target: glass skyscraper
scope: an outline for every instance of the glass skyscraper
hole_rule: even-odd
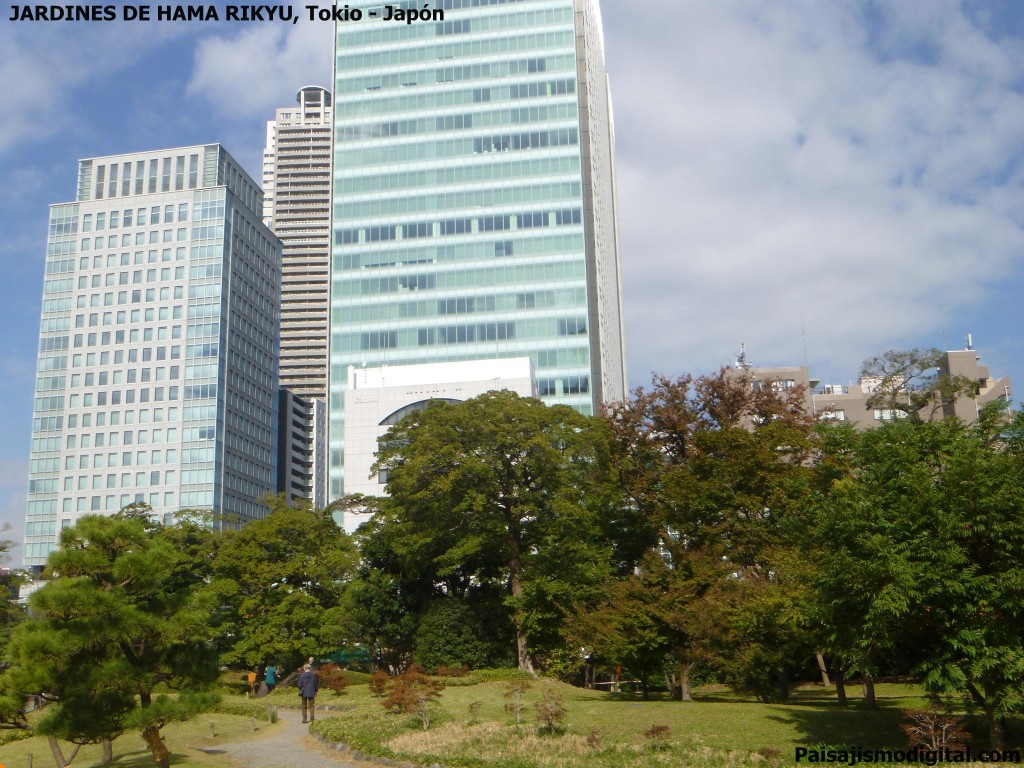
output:
[[[60,529],[74,524],[82,514],[110,514],[136,501],[146,503],[160,516],[186,507],[226,512],[240,522],[266,514],[259,497],[274,490],[280,243],[262,222],[262,191],[220,145],[205,145],[80,160],[76,201],[50,207],[32,438],[25,538],[25,565],[41,566],[56,545]]]
[[[348,7],[363,10],[363,20],[336,23],[330,370],[330,497],[343,493],[343,396],[349,366],[374,366],[530,356],[543,399],[593,413],[600,403],[622,399],[626,391],[614,185],[611,109],[604,65],[600,13],[596,0],[438,0],[430,5],[443,11],[443,19],[409,23],[381,20],[388,13],[381,3],[350,0]],[[423,3],[395,2],[392,8],[423,9]]]

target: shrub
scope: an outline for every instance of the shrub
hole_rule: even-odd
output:
[[[487,632],[479,617],[479,613],[455,598],[442,598],[432,602],[422,617],[414,636],[414,660],[429,669],[466,665],[470,668],[487,667],[494,653],[493,644],[487,641]]]
[[[469,668],[464,664],[457,667],[450,667],[443,665],[437,667],[436,676],[441,677],[461,678],[467,676],[469,672]]]
[[[387,697],[380,702],[389,711],[411,714],[416,714],[420,717],[424,730],[428,730],[430,722],[428,706],[439,696],[443,686],[441,682],[426,675],[418,664],[412,664],[404,674],[390,679]]]
[[[920,746],[928,750],[962,749],[969,738],[963,719],[930,711],[908,711],[902,713],[904,718],[910,722],[900,725],[907,737],[909,748]]]
[[[515,716],[517,725],[521,723],[521,718],[524,707],[522,701],[523,694],[532,686],[531,682],[527,680],[516,680],[509,682],[503,695],[505,698],[509,698],[512,700],[504,706],[506,712]]]
[[[380,670],[373,675],[368,683],[368,687],[373,695],[378,698],[382,698],[389,680],[389,675],[384,670]]]
[[[254,716],[260,719],[267,719],[268,715],[268,708],[265,703],[251,700],[238,701],[240,700],[221,699],[218,703],[213,706],[210,711],[221,714],[248,717]]]
[[[544,697],[533,705],[538,713],[536,717],[539,724],[538,732],[543,735],[555,735],[561,733],[564,729],[562,724],[567,713],[566,709],[562,700],[553,690],[545,691]]]
[[[317,675],[320,687],[333,691],[337,695],[341,694],[348,685],[343,670],[334,664],[327,664],[317,670]]]
[[[482,706],[483,702],[479,700],[474,700],[468,704],[469,720],[469,724],[473,725],[479,722],[479,712]]]
[[[531,674],[515,668],[487,668],[472,670],[469,675],[472,684],[488,682],[503,682],[521,680],[531,681],[535,679]]]
[[[667,740],[671,732],[671,727],[661,724],[655,724],[642,734],[649,739],[649,746],[656,751],[661,751],[668,748]]]

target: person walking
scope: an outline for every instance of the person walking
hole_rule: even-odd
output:
[[[248,671],[247,677],[249,688],[249,697],[255,697],[256,691],[257,674],[257,670],[254,668]]]
[[[266,685],[268,694],[272,692],[276,686],[276,674],[277,670],[275,664],[271,664],[266,668],[265,675],[265,685]]]
[[[298,682],[299,691],[302,699],[302,707],[303,723],[315,721],[315,697],[319,686],[317,673],[312,670],[311,665],[307,663],[303,668],[303,672],[300,676]]]

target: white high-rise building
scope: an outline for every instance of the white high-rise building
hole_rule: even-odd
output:
[[[282,240],[281,346],[280,350],[281,430],[279,445],[278,489],[291,499],[306,498],[321,508],[326,502],[326,411],[330,238],[331,152],[332,111],[330,90],[308,85],[298,90],[296,106],[277,109],[275,120],[268,122],[263,171],[264,221]]]
[[[348,6],[363,11],[363,21],[336,24],[334,125],[335,129],[330,371],[330,496],[347,491],[345,403],[349,366],[377,367],[519,357],[531,359],[542,399],[594,414],[600,404],[624,399],[626,383],[610,96],[605,72],[600,12],[597,0],[440,0],[432,5],[430,21],[386,21],[374,0],[350,0]],[[392,8],[413,7],[404,0]]]
[[[213,144],[80,160],[76,201],[50,206],[25,537],[25,565],[40,566],[56,545],[59,531],[87,513],[113,513],[130,503],[145,502],[160,516],[188,507],[225,513],[229,525],[265,515],[259,498],[275,489],[277,409],[277,355],[281,244],[263,223],[261,189],[220,145]]]

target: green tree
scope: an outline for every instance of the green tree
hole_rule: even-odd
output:
[[[442,666],[456,668],[463,664],[473,669],[502,666],[511,661],[511,654],[502,647],[500,631],[507,628],[507,618],[484,612],[469,602],[452,597],[433,599],[420,618],[414,638],[413,659],[429,670],[435,670]],[[498,626],[494,626],[496,617]]]
[[[6,648],[12,630],[24,617],[24,611],[15,603],[23,577],[22,572],[9,570],[5,566],[9,559],[8,553],[16,545],[13,541],[0,539],[0,672],[7,666],[4,660]],[[23,702],[18,696],[0,687],[0,728],[12,728],[27,729],[28,725],[22,710]],[[1,534],[10,529],[6,524],[0,531]]]
[[[853,443],[853,473],[836,479],[816,506],[825,561],[819,584],[822,621],[836,650],[846,655],[851,663],[869,668],[877,657],[903,644],[913,644],[925,688],[934,693],[959,693],[985,714],[992,748],[1004,747],[1004,718],[1024,710],[1024,519],[1024,415],[1009,422],[988,413],[971,427],[955,420],[931,423],[904,421],[866,432]]]
[[[596,659],[612,666],[622,665],[633,676],[640,680],[643,699],[649,698],[649,679],[661,672],[675,647],[680,644],[677,629],[680,622],[674,621],[685,608],[686,592],[672,579],[674,573],[658,555],[651,552],[634,575],[612,579],[605,588],[602,600],[595,607],[583,606],[567,619],[565,632],[572,647],[587,649]]]
[[[30,597],[31,617],[15,629],[7,652],[11,667],[4,672],[4,688],[25,695],[39,695],[56,703],[36,726],[50,737],[58,766],[65,762],[55,739],[62,738],[77,743],[107,739],[126,728],[139,730],[159,768],[168,768],[170,755],[159,732],[167,722],[190,717],[211,700],[202,694],[217,678],[217,662],[209,644],[213,634],[208,626],[213,603],[198,581],[189,584],[173,578],[183,556],[147,529],[142,521],[125,516],[86,516],[75,527],[61,531],[60,548],[50,556],[45,574],[52,580]],[[154,694],[160,684],[181,691],[177,697]]]
[[[388,471],[388,498],[381,501],[382,525],[392,531],[391,542],[399,563],[424,570],[437,594],[464,595],[482,585],[502,584],[511,613],[519,668],[532,672],[531,642],[556,642],[565,607],[585,598],[604,579],[610,567],[610,548],[601,528],[602,484],[607,476],[606,436],[602,423],[563,406],[549,407],[538,401],[501,390],[458,404],[438,402],[401,420],[384,437],[375,471]]]
[[[212,587],[221,602],[223,661],[248,667],[274,660],[287,669],[309,656],[329,654],[345,642],[343,615],[339,608],[346,585],[354,573],[358,556],[350,538],[340,529],[329,514],[304,507],[290,507],[279,497],[271,500],[271,515],[249,523],[239,530],[226,532],[210,565],[213,576]]]

